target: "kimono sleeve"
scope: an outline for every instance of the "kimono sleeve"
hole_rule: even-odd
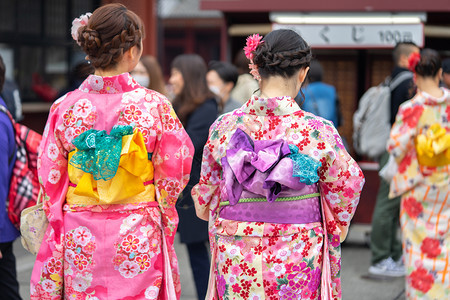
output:
[[[328,233],[339,237],[338,241],[342,242],[345,238],[347,234],[349,225],[358,205],[362,189],[365,181],[363,173],[359,166],[346,150],[336,129],[333,126],[332,131],[324,134],[332,135],[337,143],[331,143],[327,148],[325,155],[321,160],[322,166],[319,172],[320,178],[319,184],[326,223]]]
[[[411,102],[409,101],[403,104],[400,108],[397,114],[395,122],[392,127],[389,140],[387,146],[388,152],[392,154],[397,162],[400,163],[405,157],[408,151],[410,151],[413,146],[413,138],[416,134],[417,130],[416,127],[420,117],[423,111],[423,106],[411,106]]]
[[[401,195],[412,188],[424,179],[418,163],[414,141],[418,131],[418,123],[424,109],[424,107],[412,101],[406,101],[400,108],[396,117],[396,120],[391,130],[390,138],[387,144],[387,150],[394,158],[398,165],[397,172],[394,176],[390,184],[390,190],[389,197],[392,198]]]
[[[175,205],[179,195],[189,181],[194,149],[191,141],[169,102],[166,99],[158,108],[161,118],[161,129],[158,134],[152,159],[154,166],[154,177],[156,193],[156,197],[163,212],[163,224],[166,229],[166,234],[172,242],[175,234],[178,221]]]
[[[39,149],[38,160],[38,174],[41,187],[43,191],[43,207],[49,222],[40,248],[36,258],[30,282],[30,299],[43,299],[48,297],[50,293],[56,299],[62,297],[63,289],[63,268],[50,276],[47,271],[47,264],[54,262],[63,265],[64,224],[62,208],[65,202],[69,179],[67,171],[67,152],[61,141],[61,134],[64,134],[64,130],[59,129],[59,116],[56,103],[51,108]],[[47,292],[43,287],[43,281],[51,282],[55,287],[51,292]]]
[[[67,191],[68,187],[67,158],[67,150],[64,148],[60,138],[61,135],[66,134],[59,127],[59,115],[58,110],[54,105],[50,111],[48,120],[45,127],[43,137],[40,144],[38,152],[38,175],[44,197],[43,198],[44,209],[46,213],[50,225],[54,231],[55,241],[59,243],[63,227],[63,214],[62,209]]]
[[[217,123],[214,123],[211,127],[210,132],[210,136],[203,150],[202,164],[199,183],[193,187],[191,194],[195,205],[197,216],[201,219],[208,221],[209,219],[209,213],[215,211],[219,203],[221,189],[219,184],[220,182],[222,171],[222,167],[214,157],[213,152],[215,149],[214,143],[211,138],[211,132],[213,132]]]

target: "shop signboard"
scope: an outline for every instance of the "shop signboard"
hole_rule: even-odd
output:
[[[423,47],[424,43],[424,35],[423,24],[333,24],[329,25],[307,24],[281,24],[275,23],[271,25],[273,30],[283,28],[292,29],[301,35],[312,47],[321,48],[392,48],[399,42],[414,42],[418,47]]]

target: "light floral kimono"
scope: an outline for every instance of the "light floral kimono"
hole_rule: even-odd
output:
[[[110,77],[89,76],[78,89],[65,95],[52,105],[40,148],[39,165],[39,177],[44,193],[44,208],[49,221],[49,225],[35,263],[31,279],[31,299],[178,299],[180,295],[180,284],[177,260],[173,246],[178,220],[175,204],[179,194],[188,182],[193,152],[192,143],[168,101],[163,95],[139,86],[128,73]]]
[[[400,215],[402,234],[404,259],[407,273],[406,278],[406,295],[408,299],[450,299],[450,90],[442,88],[443,96],[436,98],[419,91],[415,97],[401,105],[391,132],[391,137],[388,143],[388,150],[398,163],[398,171],[391,183],[390,197],[402,196]]]
[[[340,244],[345,238],[351,219],[356,209],[364,182],[363,172],[347,152],[337,131],[331,122],[301,110],[296,102],[291,97],[282,97],[265,99],[254,96],[240,108],[219,118],[211,127],[209,138],[204,150],[200,183],[192,191],[198,216],[209,221],[212,260],[208,299],[341,299],[340,268],[341,263]],[[289,148],[281,151],[299,151],[300,155],[306,155],[322,166],[316,172],[320,197],[311,198],[317,200],[318,222],[301,223],[240,221],[219,214],[241,188],[238,184],[230,188],[226,169],[237,162],[230,154],[242,155],[243,150],[239,150],[246,138],[234,142],[238,133],[254,141],[255,153],[250,155],[252,162],[267,164],[269,156],[265,150],[258,153],[256,149],[267,142],[271,148],[274,144],[284,145],[289,144]],[[283,218],[283,213],[287,218],[301,209],[305,200],[294,202],[271,202],[265,208],[274,207],[273,211]],[[259,203],[249,203],[249,207],[244,216],[263,212],[258,208]],[[299,209],[276,211],[280,205],[299,205]],[[281,164],[281,160],[262,169],[275,170]],[[292,174],[292,170],[278,175],[281,181]],[[237,173],[230,177],[239,177]],[[266,198],[273,198],[273,193]]]

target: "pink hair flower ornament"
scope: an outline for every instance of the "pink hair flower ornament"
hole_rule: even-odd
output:
[[[245,53],[246,57],[250,60],[252,60],[254,55],[253,53],[261,42],[261,40],[263,37],[258,34],[253,34],[252,36],[248,36],[246,40],[246,45],[244,48]]]
[[[253,34],[252,36],[248,36],[246,40],[246,46],[244,47],[244,51],[246,56],[250,61],[249,67],[250,69],[250,73],[256,80],[260,81],[261,79],[260,74],[259,76],[258,68],[253,62],[254,52],[260,44],[264,42],[265,41],[260,41],[263,37],[258,34]]]
[[[415,72],[415,69],[421,58],[420,53],[415,53],[417,52],[413,53],[409,56],[408,61],[409,70],[413,72]]]
[[[87,13],[82,15],[78,18],[75,18],[72,22],[71,32],[72,38],[76,41],[78,45],[80,45],[78,41],[78,29],[82,26],[84,26],[88,24],[88,21],[92,13]]]

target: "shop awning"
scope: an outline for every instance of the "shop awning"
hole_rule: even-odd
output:
[[[280,0],[276,1],[270,0],[200,0],[200,9],[205,10],[219,10],[225,12],[262,12],[285,11],[300,11],[304,12],[317,11],[327,12],[325,11],[340,12],[352,11],[361,12],[393,12],[404,11],[415,12],[419,11],[434,12],[450,12],[450,6],[448,0],[434,0],[422,1],[400,0],[379,0],[375,1],[371,0],[350,0],[328,1],[321,0],[311,1],[304,1]]]

